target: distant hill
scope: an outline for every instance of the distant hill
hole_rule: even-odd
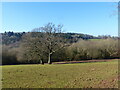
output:
[[[64,38],[69,40],[71,43],[76,42],[80,39],[88,40],[89,39],[102,39],[105,38],[103,39],[108,38],[118,38],[116,37],[111,37],[110,35],[106,36],[102,36],[104,35],[96,37],[92,35],[77,33],[61,33],[63,34],[62,37],[64,37]],[[18,43],[21,39],[23,35],[29,33],[27,32],[19,32],[21,33],[11,32],[10,31],[8,32],[1,33],[2,37],[2,39],[0,39],[0,41],[1,41],[3,45],[8,45]]]
[[[22,37],[25,33],[25,32],[20,33],[8,32],[4,32],[6,33],[1,33],[2,37],[2,44],[8,45],[11,44],[15,43],[20,41]]]

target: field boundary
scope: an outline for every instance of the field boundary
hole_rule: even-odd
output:
[[[100,60],[87,60],[75,61],[70,61],[58,62],[53,62],[53,64],[65,64],[78,63],[84,63],[97,62],[106,62],[116,60],[120,60],[120,59],[103,59],[105,60],[102,59]]]

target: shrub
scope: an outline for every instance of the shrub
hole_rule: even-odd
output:
[[[67,56],[70,60],[74,60],[89,59],[105,59],[116,58],[120,57],[118,55],[118,40],[116,39],[111,39],[109,38],[107,39],[91,40],[81,40],[76,43],[74,43],[69,47],[68,47],[66,51]]]
[[[2,65],[7,65],[14,64],[18,64],[19,62],[17,60],[17,53],[16,49],[10,48],[7,46],[3,45],[2,48]]]

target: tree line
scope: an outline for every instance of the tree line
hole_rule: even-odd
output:
[[[62,33],[61,37],[62,37],[68,40],[72,43],[76,42],[80,39],[88,40],[89,39],[101,39],[114,38],[118,38],[118,37],[107,35],[101,35],[95,36],[86,34],[78,33],[71,33],[67,32],[69,33]],[[0,39],[0,43],[1,41],[3,45],[8,45],[13,44],[17,42],[21,41],[22,37],[26,34],[31,33],[29,32],[15,32],[11,31],[7,32],[5,31],[4,33],[0,33],[2,35],[2,39]]]
[[[104,38],[100,39],[97,37],[92,36],[90,35],[85,36],[84,34],[78,35],[73,33],[73,34],[68,33],[68,34],[63,33],[62,28],[64,26],[60,25],[56,25],[52,23],[48,23],[48,24],[42,27],[36,28],[31,31],[32,32],[27,33],[23,33],[20,35],[21,39],[17,41],[19,42],[17,43],[15,42],[8,45],[8,44],[3,43],[2,48],[2,64],[27,64],[40,63],[42,64],[47,63],[51,64],[52,62],[63,61],[71,61],[76,60],[74,61],[93,59],[106,59],[119,58],[118,43],[118,38],[114,38],[109,36],[108,38]],[[83,35],[84,38],[81,38],[82,36]],[[79,38],[76,38],[77,36]],[[11,36],[14,34],[10,35]],[[64,35],[69,35],[67,36]],[[74,37],[75,35],[76,37]],[[88,37],[89,36],[89,39]],[[73,38],[70,38],[71,37]]]

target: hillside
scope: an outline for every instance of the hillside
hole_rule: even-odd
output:
[[[3,45],[8,45],[13,44],[19,42],[22,38],[22,36],[30,32],[19,32],[21,33],[17,32],[19,33],[13,32],[9,32],[11,31],[7,32],[1,33],[2,37],[2,39],[0,39],[0,41],[1,41]],[[89,39],[99,39],[112,38],[110,37],[112,36],[107,35],[109,36],[104,36],[104,35],[96,37],[92,35],[85,34],[79,33],[62,33],[62,37],[64,37],[66,39],[70,40],[71,43],[76,42],[80,39],[88,40]],[[118,38],[116,37],[112,37],[113,38]]]

